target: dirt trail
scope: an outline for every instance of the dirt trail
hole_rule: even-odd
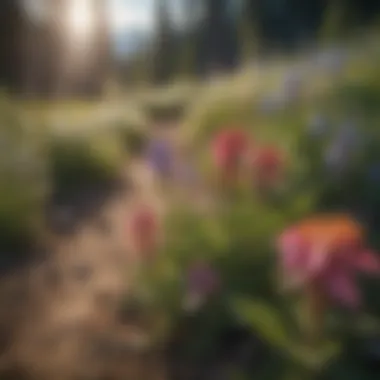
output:
[[[0,368],[29,368],[29,373],[38,378],[72,379],[80,377],[95,379],[102,373],[112,379],[131,378],[135,380],[145,380],[165,379],[161,376],[163,360],[149,365],[142,363],[142,356],[147,360],[146,352],[133,349],[137,342],[146,340],[144,332],[136,326],[125,326],[118,322],[118,313],[122,299],[128,291],[130,284],[131,261],[128,252],[126,233],[126,225],[129,211],[135,203],[142,202],[154,205],[160,212],[164,212],[165,204],[153,174],[142,159],[137,159],[126,168],[124,175],[129,177],[133,188],[113,197],[103,208],[98,210],[98,215],[80,226],[72,235],[56,237],[48,260],[42,262],[27,271],[12,276],[8,290],[16,283],[27,292],[27,300],[18,311],[18,315],[23,314],[18,320],[2,311],[0,317],[4,321],[4,325],[14,323],[17,331],[10,338],[12,345],[7,348],[5,356],[0,357]],[[148,377],[146,372],[149,367],[151,372]],[[157,358],[153,356],[152,361],[157,362]],[[8,292],[3,285],[3,293]]]
[[[162,188],[158,180],[143,158],[137,158],[126,167],[123,176],[132,183],[132,189],[120,193],[108,201],[105,206],[96,211],[96,216],[78,226],[72,235],[56,237],[48,260],[13,278],[13,282],[23,283],[28,288],[27,303],[23,303],[20,313],[24,316],[17,321],[16,332],[11,338],[12,345],[6,356],[0,359],[0,365],[30,368],[29,372],[40,379],[75,379],[79,378],[96,379],[103,373],[108,379],[159,380],[166,380],[164,362],[157,353],[151,355],[143,350],[136,349],[136,345],[141,344],[147,339],[146,332],[138,326],[121,324],[118,319],[120,305],[131,284],[133,266],[131,264],[126,234],[126,228],[129,212],[136,204],[147,203],[156,208],[158,212],[164,214],[168,208],[168,200],[188,201],[190,195],[195,200],[194,204],[203,207],[206,202],[201,190],[186,192],[183,186],[172,182],[169,187]],[[181,162],[178,128],[162,129],[157,128],[152,131],[152,138],[159,137],[169,140],[176,151],[176,161]]]

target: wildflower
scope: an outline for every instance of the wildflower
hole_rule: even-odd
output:
[[[320,137],[325,135],[328,129],[329,125],[327,120],[324,116],[324,115],[318,113],[312,116],[307,126],[307,130],[308,134],[312,137]]]
[[[328,170],[332,172],[334,175],[339,174],[347,169],[351,161],[352,155],[353,152],[341,141],[335,139],[325,150],[323,159]]]
[[[258,186],[263,187],[273,186],[279,179],[282,173],[283,169],[284,161],[282,155],[280,151],[277,147],[273,146],[263,146],[253,151],[251,164],[253,171],[253,177],[254,181]]]
[[[197,261],[191,265],[187,272],[186,285],[186,291],[184,303],[184,307],[189,311],[193,311],[199,309],[207,299],[216,293],[220,287],[220,279],[218,274],[208,263],[201,261]]]
[[[371,273],[380,273],[380,259],[365,246],[363,229],[356,221],[345,215],[323,215],[305,220],[289,228],[280,236],[279,243],[280,261],[289,287],[300,287],[306,289],[311,289],[324,299],[333,299],[351,307],[358,307],[361,302],[361,297],[355,282],[355,272],[360,271]]]
[[[174,153],[172,148],[169,142],[163,139],[155,139],[149,144],[147,148],[146,155],[148,161],[151,167],[161,176],[166,178],[171,175],[173,169],[174,159]]]
[[[129,221],[128,230],[131,243],[133,249],[138,256],[142,256],[145,258],[150,258],[154,253],[158,247],[159,233],[159,222],[158,217],[153,208],[146,205],[144,205],[137,208],[133,213]]]
[[[248,137],[244,132],[244,131],[232,129],[228,129],[220,132],[215,138],[212,143],[212,153],[214,162],[216,166],[220,171],[223,176],[228,178],[235,177],[242,165],[243,161],[248,145]]]

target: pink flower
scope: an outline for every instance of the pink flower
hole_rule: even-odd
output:
[[[159,234],[160,227],[158,217],[153,208],[146,205],[144,205],[137,208],[133,213],[129,221],[128,229],[133,249],[140,256],[146,259],[150,258],[158,248]]]
[[[249,138],[244,131],[236,129],[225,129],[217,134],[212,143],[211,147],[213,160],[215,165],[224,177],[235,177],[241,167],[249,142]]]
[[[355,281],[355,275],[358,271],[376,274],[380,273],[380,258],[373,252],[365,247],[363,230],[357,222],[345,215],[323,215],[305,220],[286,230],[279,238],[279,251],[281,255],[280,259],[285,279],[290,287],[314,288],[325,298],[332,299],[339,301],[347,306],[355,308],[361,305],[361,296]]]

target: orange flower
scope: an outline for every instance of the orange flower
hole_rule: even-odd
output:
[[[279,238],[279,249],[281,256],[281,262],[288,284],[302,286],[312,286],[330,297],[337,299],[350,306],[358,306],[360,302],[360,296],[354,278],[355,271],[363,271],[373,273],[380,273],[380,261],[377,255],[365,247],[364,232],[360,224],[345,214],[326,214],[307,219],[289,228]]]

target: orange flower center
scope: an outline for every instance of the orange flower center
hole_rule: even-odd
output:
[[[362,244],[364,237],[363,229],[361,227],[357,222],[348,216],[343,214],[333,214],[329,215],[322,215],[308,219],[300,223],[296,228],[302,239],[312,245],[319,245],[328,248],[329,251],[332,252],[346,248],[355,248]]]

